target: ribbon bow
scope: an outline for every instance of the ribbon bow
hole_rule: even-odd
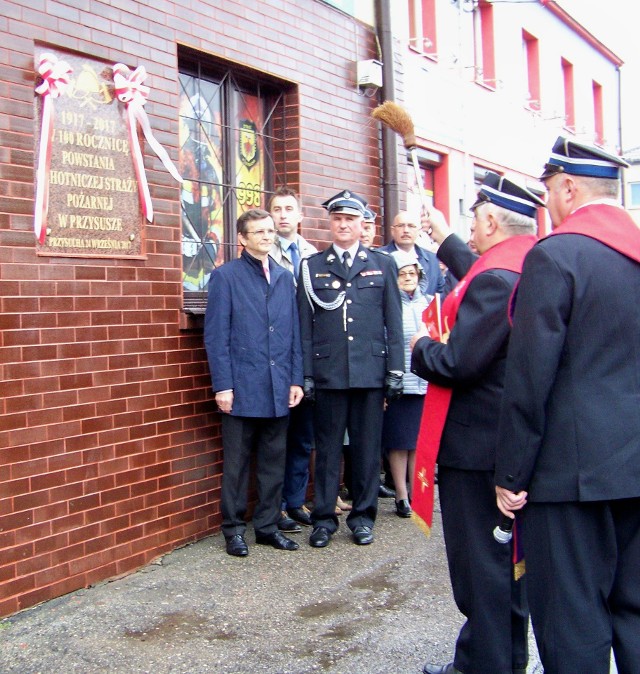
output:
[[[71,67],[65,61],[59,60],[57,56],[51,53],[42,53],[39,59],[36,71],[43,79],[42,83],[35,88],[35,92],[43,97],[42,119],[38,163],[36,174],[36,197],[34,213],[34,232],[39,243],[43,244],[46,233],[44,225],[47,219],[49,196],[49,182],[48,177],[50,165],[53,130],[53,118],[54,114],[53,99],[58,98],[70,83]]]
[[[140,192],[140,201],[144,215],[149,222],[153,222],[153,209],[146,176],[142,154],[136,131],[136,122],[140,124],[145,137],[150,145],[165,167],[177,182],[182,183],[182,178],[166,151],[154,137],[144,105],[151,89],[143,83],[147,76],[146,69],[141,65],[132,72],[126,64],[118,63],[113,66],[113,76],[116,95],[119,101],[126,104],[129,136],[133,159]]]

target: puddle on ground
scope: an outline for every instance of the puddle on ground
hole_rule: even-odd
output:
[[[328,600],[306,605],[299,608],[296,612],[300,617],[309,618],[313,618],[329,616],[336,614],[342,613],[352,608],[351,604],[347,601],[342,599],[336,599],[334,600]]]
[[[183,639],[191,639],[202,638],[209,641],[222,640],[232,640],[238,638],[236,632],[212,629],[211,622],[196,614],[187,612],[176,612],[163,615],[160,620],[146,628],[133,630],[127,629],[124,633],[125,637],[142,641],[167,641],[176,637]]]

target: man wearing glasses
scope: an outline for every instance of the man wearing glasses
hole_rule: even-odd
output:
[[[438,259],[434,253],[416,244],[421,229],[418,222],[406,211],[400,211],[396,216],[392,225],[392,242],[380,248],[381,251],[389,253],[399,250],[415,255],[423,273],[419,286],[423,295],[431,297],[437,293],[442,293],[445,288],[445,280],[440,268]]]
[[[215,269],[210,276],[204,334],[215,399],[222,416],[223,470],[221,498],[222,526],[228,555],[244,557],[249,553],[244,537],[250,460],[251,451],[257,451],[256,476],[258,500],[253,517],[256,542],[284,550],[296,550],[300,546],[278,531],[286,451],[286,435],[290,409],[298,405],[303,395],[302,361],[298,314],[293,276],[268,257],[276,234],[273,220],[267,211],[254,209],[242,213],[237,222],[238,239],[243,249],[241,256]]]

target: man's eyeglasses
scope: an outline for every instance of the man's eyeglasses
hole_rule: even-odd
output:
[[[248,231],[245,234],[245,236],[253,235],[257,235],[258,237],[262,237],[266,236],[271,237],[275,236],[277,230],[273,229],[258,229],[260,230]]]
[[[398,223],[400,224],[396,224],[392,225],[392,227],[400,229],[404,229],[415,230],[418,228],[416,224],[410,223]]]

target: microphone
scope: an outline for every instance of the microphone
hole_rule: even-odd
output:
[[[508,517],[502,514],[501,522],[493,529],[493,536],[496,541],[501,544],[505,544],[510,542],[512,538],[512,531],[514,523],[514,519]]]

